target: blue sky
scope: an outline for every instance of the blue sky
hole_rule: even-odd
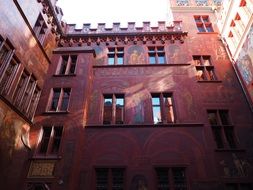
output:
[[[64,15],[64,19],[67,23],[76,24],[79,29],[83,23],[91,23],[92,28],[97,27],[97,23],[106,23],[106,27],[111,27],[113,22],[120,22],[122,27],[127,26],[127,22],[136,22],[136,26],[142,26],[142,21],[150,21],[152,26],[156,26],[158,21],[168,21],[168,6],[167,4],[168,0],[129,0],[125,1],[121,0],[58,0],[57,5],[61,7],[63,11]]]

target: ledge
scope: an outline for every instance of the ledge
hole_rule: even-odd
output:
[[[63,158],[60,156],[56,156],[58,155],[54,156],[34,156],[28,159],[31,160],[59,160]]]
[[[75,74],[65,74],[67,75],[63,74],[54,74],[53,77],[75,77],[77,75]]]
[[[215,152],[246,152],[246,150],[244,149],[236,149],[238,148],[232,149],[227,149],[229,148],[225,149],[215,149]]]
[[[44,115],[57,114],[55,115],[67,114],[70,112],[68,111],[47,111],[43,113]]]
[[[87,125],[83,127],[88,128],[103,129],[110,128],[166,128],[183,127],[202,127],[205,125],[201,123],[182,123],[178,124],[174,123],[175,124],[120,124],[104,125],[100,124],[96,125]]]
[[[30,125],[33,125],[33,123],[32,119],[30,119],[14,105],[7,99],[3,96],[0,94],[0,99],[6,104],[15,112]]]
[[[93,68],[110,68],[125,67],[150,67],[148,66],[154,67],[158,66],[161,67],[166,66],[164,67],[177,66],[188,66],[192,64],[186,63],[181,63],[175,64],[169,63],[167,64],[130,64],[114,65],[93,65]]]
[[[220,34],[217,32],[197,32],[197,34]]]
[[[220,80],[202,80],[204,81],[200,80],[202,81],[199,80],[196,82],[201,83],[222,83],[222,81]]]

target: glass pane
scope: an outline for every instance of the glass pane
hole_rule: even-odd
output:
[[[197,27],[199,32],[205,32],[205,30],[203,26],[204,25],[198,25]]]
[[[206,25],[206,30],[209,32],[213,32],[213,29],[211,25]]]
[[[59,74],[60,74],[64,75],[66,71],[68,60],[68,56],[62,56],[62,59],[61,66]]]
[[[165,64],[165,58],[164,54],[159,54],[158,57],[158,63],[161,64]]]
[[[194,17],[195,21],[196,22],[201,22],[201,20],[200,16],[196,16]]]
[[[112,190],[123,190],[124,188],[124,169],[120,168],[114,168],[116,169],[112,169],[112,179],[113,177],[112,184]]]
[[[152,97],[152,105],[160,105],[160,98],[158,97]]]
[[[52,148],[52,153],[58,153],[58,152],[60,145],[62,133],[62,127],[54,127],[54,138]]]
[[[43,127],[43,134],[40,147],[40,153],[46,153],[47,151],[48,146],[51,133],[51,129],[53,128],[50,127]]]
[[[116,98],[116,124],[123,124],[124,110],[124,98]]]
[[[122,65],[123,63],[123,57],[119,57],[123,55],[120,55],[117,60],[117,64]]]
[[[100,169],[96,169],[96,190],[108,190],[108,169],[104,168],[98,168]]]
[[[217,112],[215,111],[208,111],[208,120],[210,124],[210,125],[215,126],[219,125],[218,124],[217,116]]]
[[[70,94],[70,89],[64,89],[62,103],[61,107],[61,111],[66,111],[68,107],[69,100]]]
[[[151,64],[155,64],[156,63],[156,59],[154,55],[149,55],[149,63]]]
[[[226,138],[230,148],[236,148],[236,145],[234,137],[233,127],[224,127],[224,130]]]
[[[161,115],[160,106],[153,106],[153,118],[154,124],[157,124],[162,122],[161,117]]]
[[[231,124],[230,121],[228,113],[228,111],[224,110],[220,110],[219,113],[221,121],[221,124],[224,125],[230,125]]]
[[[58,106],[58,103],[60,95],[61,89],[59,88],[57,88],[53,90],[53,96],[51,105],[50,110],[52,111],[56,111]]]
[[[108,57],[108,65],[114,65],[114,57]]]
[[[175,122],[174,115],[173,107],[172,102],[172,97],[164,97],[165,114],[165,115],[167,119],[168,124],[169,123],[173,123]]]
[[[187,189],[186,185],[186,181],[185,172],[184,168],[173,168],[172,171],[174,182],[174,190],[185,190]]]
[[[104,108],[103,119],[103,123],[106,124],[111,124],[112,118],[112,98],[104,98]]]
[[[221,129],[217,127],[214,127],[212,128],[214,136],[216,142],[217,148],[224,148],[222,137],[221,133]]]
[[[238,190],[238,188],[237,184],[226,184],[226,190]]]
[[[157,189],[160,190],[169,190],[169,178],[168,173],[169,175],[169,169],[167,168],[158,168],[156,169],[157,179]]]

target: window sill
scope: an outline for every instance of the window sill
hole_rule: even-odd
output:
[[[75,74],[55,74],[52,76],[57,77],[75,77],[77,75]]]
[[[245,149],[241,149],[237,148],[234,149],[230,148],[232,149],[226,148],[222,149],[215,149],[215,152],[245,152],[246,150]]]
[[[197,80],[198,83],[222,83],[222,81],[220,80]]]
[[[67,114],[71,112],[68,111],[47,111],[42,114]]]
[[[93,65],[93,68],[107,68],[122,67],[144,67],[142,66],[146,67],[151,66],[151,67],[162,66],[188,66],[192,64],[186,63],[176,63],[178,64],[171,63],[167,63],[165,64],[133,64],[117,65]]]
[[[45,156],[41,155],[38,155],[31,157],[30,160],[58,160],[62,159],[62,157],[57,155],[47,155]]]
[[[201,123],[172,123],[170,124],[110,124],[110,125],[108,124],[88,125],[85,126],[85,128],[94,128],[98,129],[113,128],[166,128],[183,127],[202,127],[205,125]]]
[[[218,34],[218,32],[197,32],[197,34]]]

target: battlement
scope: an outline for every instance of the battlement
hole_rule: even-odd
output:
[[[97,28],[91,28],[91,24],[90,23],[84,24],[82,29],[76,29],[76,24],[67,24],[66,27],[66,33],[69,34],[101,34],[103,33],[107,34],[114,33],[130,33],[153,32],[173,32],[182,31],[182,21],[174,21],[168,26],[166,26],[166,22],[164,21],[159,21],[157,26],[154,27],[150,25],[150,22],[143,22],[143,26],[141,27],[137,27],[135,26],[135,22],[128,22],[128,26],[125,28],[120,27],[120,23],[113,23],[113,27],[108,28],[105,23],[98,23],[98,24]]]

